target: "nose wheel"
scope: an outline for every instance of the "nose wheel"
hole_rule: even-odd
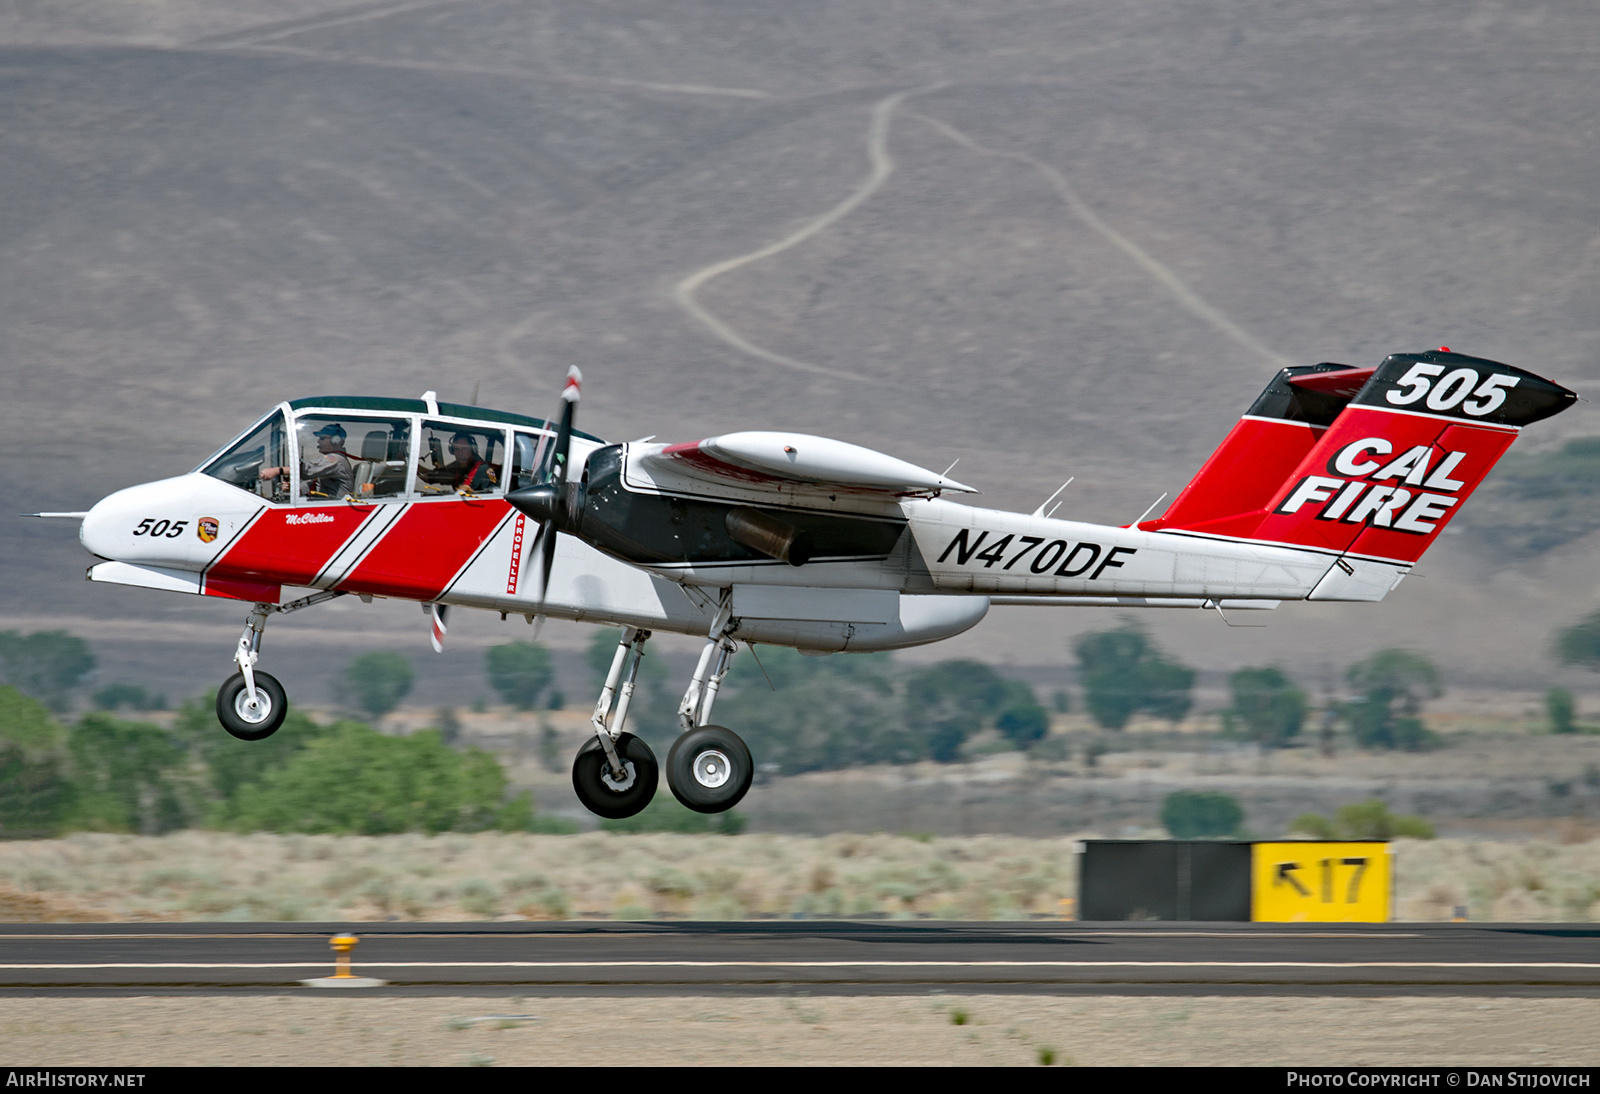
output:
[[[612,772],[604,749],[598,738],[591,738],[580,748],[575,759],[572,774],[574,790],[584,807],[602,818],[619,819],[632,816],[643,810],[653,798],[658,784],[659,768],[655,755],[647,743],[632,734],[624,732],[615,737],[614,746],[623,767],[623,776],[619,780]]]
[[[322,591],[283,605],[262,602],[254,604],[235,650],[234,660],[240,671],[224,682],[217,694],[215,710],[219,721],[225,730],[237,739],[255,742],[269,737],[283,724],[288,708],[285,689],[272,675],[256,670],[262,636],[268,618],[275,614],[286,614],[345,595],[343,591]]]
[[[744,797],[752,782],[754,766],[749,749],[738,735],[723,726],[703,725],[680,735],[671,748],[667,761],[667,782],[675,797],[687,808],[702,813],[718,813],[730,809]]]
[[[288,708],[285,690],[274,677],[258,670],[254,674],[255,694],[253,702],[243,673],[233,675],[219,688],[216,701],[216,713],[219,721],[228,733],[241,740],[256,741],[271,736],[283,724]]]

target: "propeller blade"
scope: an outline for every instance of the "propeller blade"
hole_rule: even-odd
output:
[[[530,554],[537,552],[540,557],[539,586],[536,613],[542,615],[550,581],[555,556],[557,531],[552,521],[541,526],[530,549]]]
[[[580,398],[581,372],[575,365],[569,368],[561,396],[563,408],[552,457],[549,481],[564,484],[566,480],[571,438],[576,405]]]
[[[543,610],[556,552],[558,527],[566,518],[567,497],[566,482],[575,409],[580,396],[581,372],[576,366],[570,366],[561,395],[563,405],[562,414],[554,442],[543,460],[537,483],[509,493],[505,499],[522,513],[538,522],[538,530],[528,549],[529,556],[536,554],[540,557],[539,590],[535,614],[539,627],[544,622]]]
[[[449,609],[448,605],[433,603],[431,607],[432,626],[430,637],[431,644],[435,652],[442,653],[444,640],[447,633],[447,618]]]
[[[539,581],[539,595],[535,615],[534,640],[538,639],[546,619],[544,609],[554,560],[557,532],[553,525],[546,525],[548,532],[541,537],[543,543]]]

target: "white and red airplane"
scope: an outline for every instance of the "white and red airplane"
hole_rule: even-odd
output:
[[[217,717],[236,738],[264,739],[281,725],[288,705],[280,683],[256,667],[267,618],[346,595],[417,600],[432,612],[437,649],[450,606],[623,625],[622,637],[572,777],[581,801],[600,816],[625,817],[645,808],[657,789],[658,764],[647,743],[623,731],[640,657],[653,630],[706,636],[706,644],[678,712],[683,729],[666,759],[668,787],[689,808],[708,813],[730,809],[749,789],[754,766],[744,741],[709,718],[736,642],[782,645],[810,652],[890,650],[938,641],[972,628],[994,603],[1223,608],[1274,607],[1283,600],[1378,601],[1398,584],[1525,425],[1560,412],[1577,399],[1572,391],[1508,365],[1442,350],[1390,356],[1374,369],[1327,363],[1282,369],[1162,517],[1119,528],[1090,524],[953,503],[941,495],[974,491],[947,477],[853,444],[789,432],[740,432],[683,444],[607,443],[572,429],[580,375],[570,370],[559,427],[536,418],[421,398],[318,397],[282,403],[193,473],[112,493],[80,517],[82,544],[100,559],[90,579],[253,603],[234,657],[239,671],[218,690]],[[313,590],[285,603],[285,588]]]

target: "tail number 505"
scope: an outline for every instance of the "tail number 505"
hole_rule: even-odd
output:
[[[1480,374],[1473,368],[1457,368],[1443,375],[1446,366],[1417,362],[1396,382],[1397,387],[1409,390],[1391,390],[1386,393],[1387,402],[1397,406],[1415,403],[1426,396],[1425,407],[1437,411],[1447,411],[1459,406],[1466,415],[1481,417],[1489,414],[1505,403],[1508,389],[1518,385],[1519,377],[1500,373],[1491,374],[1480,383]]]

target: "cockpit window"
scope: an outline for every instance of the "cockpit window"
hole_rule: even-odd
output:
[[[553,444],[553,436],[547,433],[533,434],[518,431],[513,434],[513,468],[510,489],[515,490],[539,484],[543,465]]]
[[[296,436],[299,453],[299,498],[313,500],[355,498],[361,500],[399,495],[405,490],[411,420],[406,418],[381,418],[335,414],[306,414],[297,418]]]
[[[424,494],[462,493],[476,495],[498,493],[502,488],[505,458],[506,436],[504,429],[438,422],[423,422],[415,489]]]
[[[275,411],[237,443],[202,469],[203,473],[255,494],[269,501],[283,502],[288,500],[288,486],[286,481],[276,473],[264,474],[268,469],[277,469],[283,465],[288,454],[287,433],[282,413]]]

